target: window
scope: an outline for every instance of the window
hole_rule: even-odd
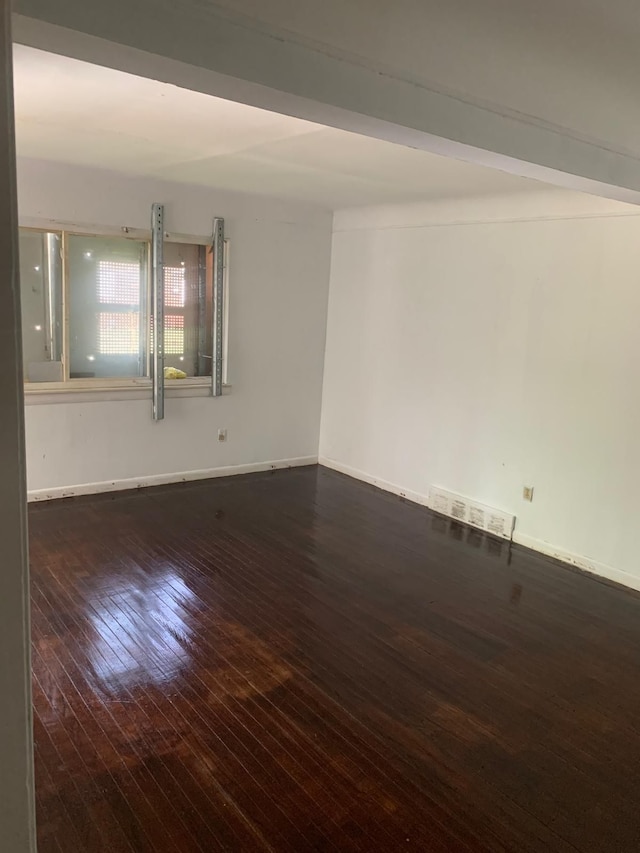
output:
[[[69,361],[70,379],[137,377],[148,376],[148,367],[146,329],[146,306],[148,286],[148,243],[120,238],[93,237],[70,235],[66,241],[69,306]]]
[[[208,247],[198,245],[164,242],[165,339],[164,343],[165,367],[174,367],[185,372],[190,376],[210,376],[212,368],[212,315],[211,311],[212,289],[212,269],[211,254]]]
[[[48,232],[20,229],[20,253],[25,381],[30,383],[102,380],[144,380],[150,376],[153,324],[150,294],[150,243],[148,239]],[[164,242],[165,366],[179,369],[189,377],[210,377],[212,372],[213,262],[211,247],[192,243]]]

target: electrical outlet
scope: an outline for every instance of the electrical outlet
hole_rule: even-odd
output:
[[[529,502],[532,502],[533,498],[534,491],[534,487],[530,486],[523,486],[523,499]]]
[[[223,442],[227,440],[227,430],[225,429],[219,429],[218,432],[218,440],[219,442]]]

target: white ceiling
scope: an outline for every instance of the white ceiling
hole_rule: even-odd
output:
[[[539,188],[539,183],[502,172],[262,110],[18,45],[14,49],[14,72],[17,146],[18,155],[100,168],[223,189],[250,192],[309,202],[331,209],[388,202],[507,193]]]

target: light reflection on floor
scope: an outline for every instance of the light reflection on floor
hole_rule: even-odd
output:
[[[191,660],[189,648],[193,635],[192,618],[188,606],[195,596],[173,568],[168,568],[155,576],[124,576],[120,585],[111,586],[92,601],[88,617],[93,634],[93,641],[87,650],[96,686],[108,689],[131,688],[138,685],[163,684],[174,678]]]

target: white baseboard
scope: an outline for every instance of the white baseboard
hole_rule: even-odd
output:
[[[318,460],[319,464],[384,490],[405,498],[415,503],[428,507],[429,503],[429,495],[426,495],[408,490],[390,482],[370,475],[360,470],[326,457],[320,456]]]
[[[100,482],[28,491],[28,502],[35,502],[102,493],[137,489],[182,482],[186,482],[281,469],[314,465],[319,461],[316,455],[256,463],[251,463],[214,468],[145,476]]]
[[[572,566],[598,577],[604,578],[621,585],[640,591],[640,576],[636,576],[605,564],[568,551],[567,550],[519,532],[516,527],[512,538],[513,542]],[[327,467],[424,506],[429,506],[429,495],[413,492],[388,481],[375,477],[357,469],[321,455],[318,461],[320,465]]]
[[[520,533],[516,530],[513,536],[513,542],[577,568],[595,576],[601,577],[627,587],[640,591],[640,577],[612,567],[607,564],[576,554],[542,540]]]

